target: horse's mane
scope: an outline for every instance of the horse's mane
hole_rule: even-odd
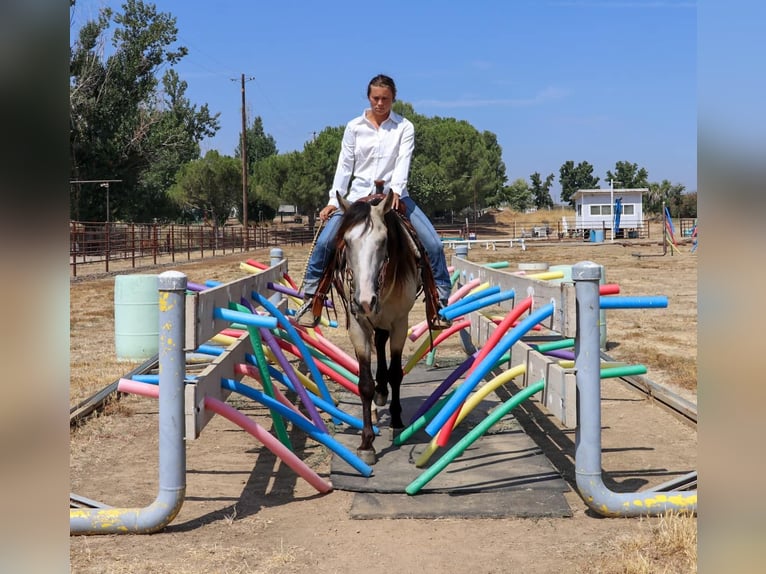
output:
[[[410,280],[419,281],[419,271],[418,260],[423,254],[422,247],[419,254],[413,249],[416,244],[401,215],[394,210],[390,210],[383,215],[387,231],[387,273],[395,285],[401,285]],[[351,204],[342,217],[334,242],[335,254],[323,275],[332,274],[332,283],[348,315],[348,303],[343,283],[346,265],[344,236],[348,230],[358,225],[363,225],[366,232],[372,225],[372,206],[378,200],[372,202],[358,201]]]

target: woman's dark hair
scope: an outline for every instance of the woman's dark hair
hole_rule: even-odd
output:
[[[372,86],[379,87],[386,87],[391,90],[394,102],[396,99],[396,86],[394,80],[390,77],[382,74],[378,74],[370,80],[367,90],[367,96],[369,97]]]

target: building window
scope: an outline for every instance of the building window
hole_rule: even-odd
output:
[[[631,216],[635,214],[635,205],[631,204],[623,204],[622,207],[622,214],[625,215],[631,215]]]
[[[590,208],[590,215],[593,216],[601,215],[601,206],[599,205],[591,205]]]

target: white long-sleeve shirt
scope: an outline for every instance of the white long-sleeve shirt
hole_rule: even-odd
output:
[[[329,192],[329,204],[338,207],[335,190],[344,195],[351,180],[351,187],[347,200],[354,201],[375,192],[375,180],[384,180],[386,190],[391,189],[402,198],[408,195],[407,184],[414,143],[414,125],[402,116],[391,111],[389,117],[377,128],[366,117],[365,113],[349,121],[346,126],[342,140],[342,144],[332,187]]]

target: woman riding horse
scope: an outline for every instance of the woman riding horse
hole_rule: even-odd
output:
[[[391,109],[396,96],[396,87],[392,78],[379,74],[368,83],[367,94],[370,107],[346,125],[334,179],[328,203],[320,212],[319,217],[325,224],[311,253],[303,282],[303,290],[306,300],[296,313],[296,320],[303,326],[316,326],[320,317],[312,312],[312,300],[317,291],[322,272],[331,261],[341,214],[336,193],[343,195],[351,202],[374,193],[377,181],[381,181],[385,189],[390,189],[393,195],[392,208],[396,210],[401,202],[404,206],[406,214],[424,247],[438,293],[438,298],[442,306],[446,305],[451,289],[451,283],[441,240],[429,220],[409,195],[407,185],[414,143],[414,125]],[[441,318],[437,313],[429,318],[437,328],[448,326],[449,322]]]

